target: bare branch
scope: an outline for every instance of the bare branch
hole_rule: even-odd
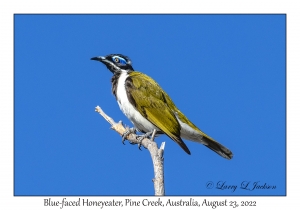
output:
[[[96,108],[95,106],[95,111],[99,113],[101,115],[112,125],[116,124],[114,120],[110,117],[106,115],[102,109],[98,106]]]
[[[156,132],[156,130],[154,130],[153,135],[152,133],[151,139],[147,138],[144,138],[141,143],[143,146],[149,150],[152,160],[154,168],[154,177],[153,181],[154,183],[155,195],[157,195],[161,196],[165,195],[164,184],[163,157],[163,153],[165,145],[165,142],[162,143],[160,148],[159,150],[156,143],[154,140]],[[110,117],[104,113],[104,112],[98,105],[95,109],[95,111],[99,113],[107,121],[112,125],[111,128],[121,135],[126,132],[126,130],[123,125],[121,121],[117,123]],[[130,133],[126,138],[133,144],[137,144],[140,142],[139,141],[136,134]]]

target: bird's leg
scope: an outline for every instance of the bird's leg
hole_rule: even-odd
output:
[[[152,136],[153,132],[157,131],[155,129],[152,131],[148,132],[143,135],[141,135],[137,136],[137,140],[139,141],[138,143],[138,147],[141,151],[140,146],[141,148],[141,143],[144,138],[148,138],[148,137]]]
[[[157,131],[155,128],[152,133],[151,138],[151,139],[149,140],[154,141],[155,136]]]
[[[147,138],[152,137],[150,138],[153,142],[154,140],[154,138],[156,133],[156,129],[153,129],[155,130],[146,133],[142,135],[137,135],[136,138],[138,141],[138,147],[141,151],[141,145],[142,145],[141,143],[144,138]],[[127,136],[132,133],[136,134],[137,130],[138,131],[137,129],[133,127],[133,128],[126,129],[128,130],[122,134],[122,142],[125,146],[124,140],[125,141]],[[134,144],[136,143],[131,143],[130,141],[130,144]]]
[[[124,140],[125,141],[127,136],[132,133],[135,134],[136,134],[137,129],[133,127],[133,128],[126,129],[128,130],[126,131],[122,134],[122,142],[125,146]]]

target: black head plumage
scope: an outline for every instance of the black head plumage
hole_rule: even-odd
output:
[[[122,70],[130,71],[134,71],[133,66],[132,68],[132,63],[128,56],[127,56],[120,54],[110,54],[106,56],[100,56],[91,58],[91,60],[96,60],[102,62],[112,73],[116,73],[121,71]]]

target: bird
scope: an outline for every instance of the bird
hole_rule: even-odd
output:
[[[114,73],[111,79],[112,87],[112,92],[116,99],[121,110],[133,124],[134,128],[128,130],[123,135],[124,139],[129,133],[137,131],[145,134],[143,137],[151,135],[156,129],[157,134],[165,134],[180,146],[186,153],[190,155],[190,151],[182,139],[188,140],[202,144],[226,159],[232,159],[233,153],[227,148],[203,132],[195,125],[179,110],[166,92],[161,87],[157,82],[147,75],[141,72],[135,71],[132,66],[132,62],[129,57],[121,54],[110,54],[106,56],[91,57],[91,60],[99,61],[105,65],[110,72]]]

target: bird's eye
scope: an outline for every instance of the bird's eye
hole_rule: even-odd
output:
[[[113,58],[112,56],[112,61],[118,64],[119,65],[126,65],[127,63],[125,59],[121,57],[115,56]]]

